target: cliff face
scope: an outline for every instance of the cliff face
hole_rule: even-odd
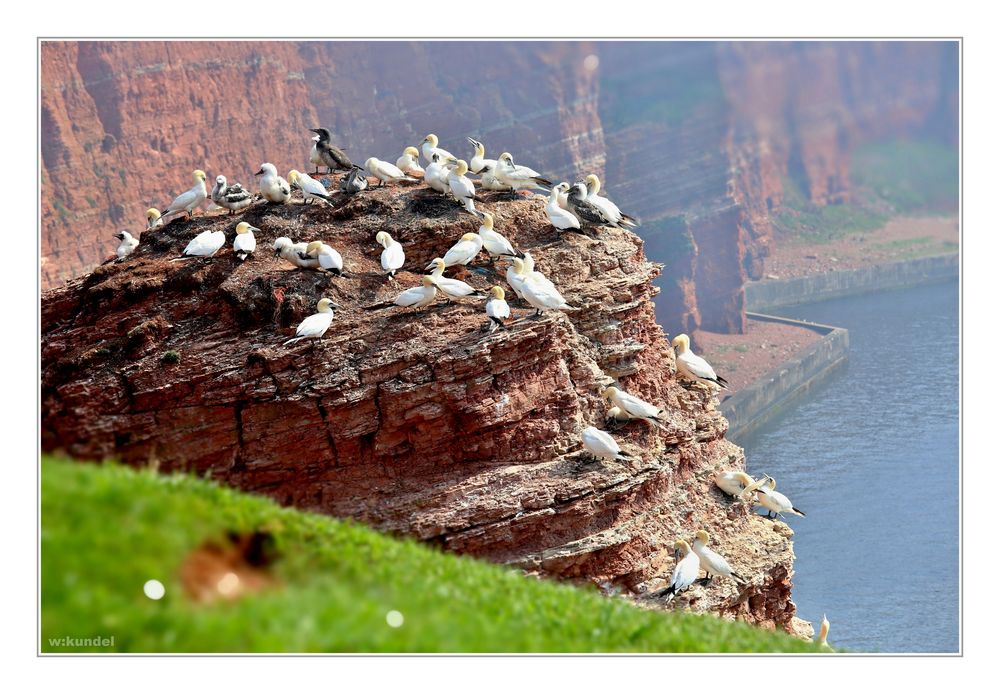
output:
[[[92,268],[114,249],[109,237],[121,228],[142,229],[146,207],[165,205],[189,185],[189,173],[196,167],[250,184],[259,163],[270,159],[281,171],[305,166],[311,126],[326,125],[357,162],[373,154],[389,160],[433,130],[454,153],[467,156],[466,134],[485,141],[490,157],[505,149],[553,178],[570,180],[585,172],[603,173],[611,196],[628,212],[639,216],[650,257],[667,265],[658,306],[660,321],[675,331],[745,331],[743,282],[758,278],[773,240],[769,214],[781,204],[785,178],[798,179],[816,204],[836,204],[851,198],[850,159],[856,145],[888,138],[931,135],[957,143],[957,45],[941,42],[559,42],[262,42],[48,42],[42,45],[42,284],[46,289]]]
[[[641,239],[624,231],[606,231],[598,239],[572,234],[560,238],[546,222],[541,198],[483,203],[502,232],[534,259],[579,311],[520,321],[488,335],[481,302],[443,304],[422,310],[364,308],[417,283],[421,269],[479,221],[420,188],[385,188],[325,207],[252,208],[244,217],[260,229],[258,254],[240,265],[226,248],[215,259],[169,262],[196,232],[213,226],[232,231],[238,218],[203,218],[175,223],[145,236],[137,252],[124,263],[106,265],[43,296],[42,448],[84,458],[116,457],[131,464],[188,470],[307,509],[358,519],[380,529],[407,534],[447,549],[508,563],[549,576],[585,580],[640,596],[662,586],[673,565],[671,543],[703,526],[752,584],[742,590],[724,581],[694,589],[682,602],[757,623],[798,629],[790,596],[792,552],[786,528],[729,503],[711,483],[714,471],[744,466],[742,451],[724,439],[727,424],[704,389],[683,387],[676,379],[672,351],[652,311],[658,267],[646,260]],[[606,406],[598,393],[613,378],[630,392],[666,407],[664,431],[633,422],[614,434],[634,457],[630,462],[595,463],[582,458],[578,432],[588,424],[602,425]],[[266,251],[279,234],[303,241],[320,236],[341,250],[350,276],[338,278],[292,269]],[[281,346],[321,295],[340,305],[329,333],[319,342]],[[404,244],[408,261],[393,283],[382,276],[373,237],[385,228]],[[475,267],[466,280],[481,289],[503,282],[503,268]],[[161,359],[170,349],[180,354],[175,365]]]

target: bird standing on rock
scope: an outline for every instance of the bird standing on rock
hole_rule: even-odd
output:
[[[304,253],[299,253],[300,259],[304,261],[316,261],[320,270],[331,273],[337,276],[342,276],[344,264],[341,254],[332,247],[325,243],[319,240],[308,243]]]
[[[474,203],[476,199],[476,193],[473,182],[465,176],[468,171],[468,164],[463,160],[459,160],[450,166],[447,178],[450,190],[453,196],[464,206],[465,210],[473,214],[477,214]]]
[[[194,185],[187,191],[176,197],[172,203],[163,211],[162,217],[166,218],[176,214],[185,213],[188,217],[192,217],[194,209],[203,204],[208,197],[208,192],[205,185],[206,175],[201,169],[193,171]]]
[[[270,163],[263,163],[258,171],[255,175],[262,176],[259,185],[259,191],[263,198],[270,204],[285,204],[291,197],[290,187],[287,181],[278,175],[276,167]]]
[[[226,243],[225,233],[222,231],[205,230],[199,234],[187,244],[181,256],[172,260],[172,262],[194,257],[211,257]]]
[[[446,266],[443,258],[435,258],[428,266],[429,269],[432,265],[435,269],[429,276],[433,282],[449,300],[463,298],[471,296],[482,297],[483,294],[470,285],[460,280],[443,277],[443,273]]]
[[[689,348],[691,339],[685,334],[680,334],[673,339],[672,344],[676,353],[676,361],[678,373],[686,380],[726,389],[729,382],[718,376],[709,363],[701,357],[694,354]]]
[[[494,173],[498,181],[503,185],[511,189],[512,194],[516,195],[518,190],[525,190],[535,188],[551,189],[552,183],[543,177],[537,172],[525,166],[515,165],[511,153],[505,152],[500,155]]]
[[[675,557],[679,554],[682,558],[677,562],[671,577],[671,583],[667,588],[656,595],[658,596],[666,595],[668,604],[678,594],[693,585],[698,578],[700,563],[699,557],[684,540],[679,540],[674,543]]]
[[[230,215],[247,207],[253,203],[253,194],[243,188],[241,184],[237,183],[229,185],[226,177],[222,175],[218,175],[211,194],[213,202],[223,208],[229,210]]]
[[[236,228],[236,236],[233,243],[233,247],[234,253],[238,260],[243,261],[256,250],[256,240],[253,232],[258,232],[261,230],[252,226],[246,222],[240,222]]]
[[[465,233],[446,253],[443,257],[443,261],[446,268],[458,265],[466,265],[474,259],[479,253],[483,246],[483,239],[479,234],[469,233]],[[437,258],[424,269],[429,270],[435,265]]]
[[[610,199],[599,195],[601,188],[601,182],[596,175],[590,173],[585,179],[587,193],[586,200],[595,206],[601,211],[608,223],[619,228],[629,230],[636,228],[638,224],[636,219],[623,213]]]
[[[132,236],[126,229],[113,236],[121,241],[116,250],[116,262],[121,262],[137,248],[139,244],[139,239]]]
[[[505,292],[500,286],[494,286],[490,291],[491,297],[486,303],[485,309],[486,313],[490,320],[489,331],[492,332],[498,327],[506,327],[505,323],[510,317],[511,313],[510,308],[505,299]]]
[[[332,322],[333,314],[333,309],[337,307],[331,299],[327,298],[321,298],[317,305],[317,313],[311,315],[304,319],[299,325],[296,331],[296,336],[284,342],[283,345],[288,345],[303,339],[314,339],[322,337],[330,326]]]
[[[303,204],[310,204],[314,201],[330,202],[330,197],[324,185],[307,174],[293,169],[289,171],[288,178],[290,185],[296,186],[303,192]]]
[[[634,419],[643,419],[656,426],[665,428],[661,418],[666,411],[623,391],[616,387],[612,386],[606,388],[602,393],[602,397],[621,409],[619,410]]]
[[[495,262],[496,258],[503,257],[524,257],[522,253],[513,247],[513,246],[505,237],[494,230],[494,220],[492,215],[487,212],[479,213],[483,220],[478,232],[479,235],[482,239],[482,245],[490,255],[490,262]]]
[[[405,255],[402,246],[396,241],[386,231],[381,231],[376,236],[376,242],[383,246],[383,250],[380,257],[381,265],[389,278],[394,278],[396,271],[400,269],[405,261]]]
[[[560,195],[569,189],[568,183],[563,182],[551,189],[549,200],[545,209],[547,217],[554,227],[561,231],[575,229],[579,230],[581,226],[580,221],[573,213],[563,208],[560,204]]]
[[[332,144],[330,132],[327,128],[321,128],[309,129],[318,135],[319,139],[314,146],[316,150],[318,159],[328,168],[327,175],[339,170],[344,171],[350,170],[354,165],[345,152]]]
[[[694,553],[698,555],[701,569],[706,570],[706,578],[710,582],[713,577],[717,575],[731,578],[739,584],[747,584],[746,580],[734,572],[725,558],[707,547],[710,540],[708,533],[703,530],[699,530],[696,535],[696,539],[692,547]]]
[[[438,147],[438,137],[432,133],[425,137],[421,144],[421,152],[423,156],[428,163],[433,163],[433,154],[437,154],[441,162],[456,158],[451,153]]]
[[[409,146],[404,149],[403,153],[397,160],[396,167],[406,174],[411,175],[422,175],[425,173],[424,168],[420,166],[419,161],[420,152],[415,147]]]
[[[604,460],[628,460],[632,457],[623,453],[619,445],[611,435],[604,431],[592,426],[588,426],[582,431],[581,438],[584,447],[593,457]]]
[[[434,190],[438,192],[446,195],[450,193],[450,185],[448,180],[449,172],[445,164],[450,161],[458,161],[453,158],[447,160],[442,158],[436,153],[432,153],[431,160],[425,171],[424,180],[426,184]]]
[[[790,513],[805,517],[805,513],[794,507],[789,498],[783,494],[775,491],[776,485],[776,481],[771,476],[766,476],[762,479],[764,483],[762,487],[756,490],[756,495],[757,499],[756,504],[768,510],[768,518],[774,518],[784,513]]]
[[[365,163],[365,167],[371,175],[378,179],[380,182],[378,187],[382,187],[386,182],[416,182],[416,179],[407,175],[398,167],[388,162],[374,157],[369,157]]]

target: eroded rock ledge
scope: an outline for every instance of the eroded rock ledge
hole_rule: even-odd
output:
[[[673,565],[671,543],[703,527],[752,585],[741,591],[725,580],[691,590],[677,604],[800,632],[791,597],[792,552],[789,529],[731,504],[711,483],[714,470],[744,466],[742,450],[725,440],[727,423],[704,390],[679,385],[669,342],[655,320],[652,301],[658,266],[645,260],[642,241],[631,233],[607,229],[596,239],[577,234],[558,235],[547,223],[540,198],[508,201],[500,195],[480,205],[495,215],[497,229],[532,256],[578,311],[519,321],[508,330],[487,334],[481,302],[442,304],[426,310],[364,310],[416,283],[427,261],[445,251],[462,233],[478,229],[479,221],[423,188],[384,188],[324,207],[254,208],[241,217],[262,229],[256,255],[241,265],[226,247],[215,259],[170,263],[193,235],[210,226],[231,231],[240,217],[199,218],[144,235],[139,249],[126,263],[102,265],[91,274],[42,295],[42,448],[86,459],[119,458],[131,464],[194,472],[305,509],[356,519],[382,530],[410,535],[453,551],[516,565],[541,575],[592,582],[654,606],[641,596],[662,586]],[[600,426],[606,408],[598,393],[608,377],[618,378],[625,389],[668,409],[666,431],[631,422],[615,435],[635,458],[630,464],[584,462],[577,432],[591,422]],[[266,250],[279,234],[298,240],[324,239],[342,251],[349,273],[344,279],[292,269]],[[329,333],[318,343],[281,344],[322,294],[340,304]],[[403,243],[408,261],[393,283],[382,276],[374,236],[383,228]],[[506,282],[485,263],[466,279],[480,289]],[[179,363],[164,363],[166,351],[178,352]],[[512,301],[518,316],[529,312]]]

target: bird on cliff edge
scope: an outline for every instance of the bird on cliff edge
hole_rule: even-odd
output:
[[[259,184],[259,191],[263,198],[270,204],[284,204],[290,199],[291,193],[290,186],[286,180],[278,175],[276,167],[272,164],[265,161],[255,175],[261,177]]]
[[[474,214],[478,214],[475,208],[474,201],[483,201],[477,197],[474,185],[470,179],[465,176],[468,171],[468,164],[463,160],[459,160],[449,164],[447,177],[449,188],[452,194],[463,206],[466,211]]]
[[[332,145],[330,131],[326,128],[320,127],[320,128],[309,129],[318,135],[320,139],[312,146],[315,148],[318,159],[328,168],[327,175],[339,170],[347,171],[353,168],[354,164],[342,149]]]
[[[581,438],[584,447],[595,459],[610,460],[630,460],[631,456],[624,453],[615,439],[608,433],[589,425],[582,431]]]
[[[256,240],[253,232],[258,232],[261,230],[252,226],[246,222],[240,222],[236,228],[236,236],[233,243],[233,247],[234,253],[238,260],[243,261],[256,250]]]
[[[303,204],[310,204],[315,201],[320,201],[329,203],[331,199],[324,185],[307,174],[293,169],[288,172],[288,180],[290,185],[296,186],[303,192]]]
[[[478,231],[479,236],[482,238],[482,245],[489,254],[491,263],[501,257],[519,257],[524,258],[524,254],[516,249],[504,236],[494,230],[494,218],[490,213],[486,212],[479,213],[483,221]]]
[[[469,232],[463,235],[445,254],[442,259],[446,268],[458,265],[464,266],[471,262],[479,253],[483,246],[483,240],[481,235]],[[436,259],[427,265],[426,270],[431,270],[436,263]]]
[[[338,306],[329,298],[321,298],[317,305],[317,312],[305,318],[299,325],[296,331],[296,336],[284,342],[284,347],[303,339],[317,339],[323,336],[332,323],[333,309]]]
[[[422,308],[435,303],[437,292],[437,287],[433,279],[429,275],[421,276],[421,286],[408,289],[398,294],[394,300],[381,302],[364,307],[367,310],[375,310],[395,306],[407,308]]]
[[[491,333],[498,327],[506,327],[505,323],[510,317],[511,313],[510,308],[505,299],[505,293],[501,286],[493,286],[490,291],[491,298],[486,302],[485,311],[490,320],[489,329]]]
[[[756,489],[756,504],[768,510],[768,518],[775,518],[784,513],[790,513],[804,517],[806,515],[798,509],[794,507],[789,498],[783,494],[775,491],[776,481],[771,476],[764,476],[762,479],[762,484],[761,488]]]
[[[485,190],[504,191],[508,191],[511,189],[499,181],[496,176],[497,159],[485,159],[485,148],[483,144],[468,136],[467,139],[474,148],[474,155],[469,161],[469,168],[470,172],[480,176],[480,187]]]
[[[569,184],[564,181],[551,189],[549,200],[545,208],[546,214],[551,224],[560,231],[564,231],[574,229],[578,230],[582,227],[580,221],[574,214],[563,207],[560,203],[560,195],[565,193],[569,188]]]
[[[164,218],[185,213],[189,217],[193,216],[194,209],[203,204],[208,197],[208,192],[205,185],[206,175],[200,168],[192,173],[194,184],[191,188],[178,196],[174,200],[162,213],[161,217]]]
[[[748,473],[741,471],[721,471],[715,474],[714,480],[717,486],[726,494],[743,500],[755,498],[754,493],[757,489],[766,483],[767,479],[765,476],[756,482]]]
[[[726,379],[719,377],[709,363],[701,357],[694,354],[690,349],[690,338],[685,334],[680,334],[673,339],[672,345],[675,350],[678,373],[686,380],[726,389],[728,385]]]
[[[321,241],[318,240],[308,243],[305,252],[299,252],[299,258],[303,261],[307,261],[315,260],[318,264],[317,268],[325,272],[329,272],[339,277],[344,275],[343,267],[344,263],[341,254],[332,247]]]
[[[429,187],[438,192],[447,195],[450,193],[450,187],[448,179],[449,171],[445,165],[451,161],[458,161],[453,158],[448,159],[442,158],[438,153],[434,152],[431,156],[431,160],[425,171],[424,180]]]
[[[223,208],[229,210],[230,215],[249,206],[253,203],[253,194],[249,191],[243,188],[241,184],[237,183],[229,185],[226,177],[222,175],[217,176],[215,185],[212,190],[211,197],[214,203]]]
[[[638,226],[638,221],[634,218],[621,212],[617,205],[608,198],[599,195],[601,188],[601,182],[595,174],[589,174],[585,179],[587,194],[586,200],[600,209],[610,224],[630,231]]]
[[[544,178],[536,171],[525,166],[515,165],[512,156],[509,152],[504,152],[500,156],[493,172],[500,183],[511,189],[512,195],[517,195],[517,190],[527,190],[535,188],[550,189],[553,185],[551,181]]]
[[[666,588],[653,595],[653,597],[660,597],[665,595],[669,604],[677,595],[690,587],[698,578],[700,563],[700,559],[685,540],[677,540],[674,545],[676,558],[678,554],[682,557],[677,563],[672,573],[670,585]]]
[[[661,417],[666,411],[623,391],[617,387],[609,386],[603,390],[601,396],[619,408],[621,412],[634,419],[642,419],[655,426],[666,429]]]
[[[512,268],[516,277],[523,278],[520,283],[521,298],[536,309],[535,318],[540,318],[545,311],[551,310],[574,311],[579,309],[568,304],[565,299],[552,283],[540,273],[529,269],[527,263],[520,258],[512,258]]]
[[[115,262],[121,262],[137,248],[139,244],[139,239],[132,236],[127,230],[123,230],[113,236],[121,241],[116,250],[116,257]]]
[[[397,160],[395,166],[404,173],[412,176],[415,175],[423,176],[425,172],[423,167],[420,166],[419,161],[420,152],[415,147],[409,146],[404,149],[402,154]]]
[[[699,530],[696,535],[696,539],[692,546],[692,550],[699,558],[700,568],[706,571],[707,582],[711,582],[712,578],[717,575],[731,578],[739,584],[747,584],[746,580],[734,572],[725,558],[707,547],[710,540],[708,533],[704,530]]]
[[[399,183],[400,182],[415,182],[419,180],[406,174],[398,167],[386,161],[381,160],[375,157],[369,157],[365,163],[365,167],[371,175],[378,179],[380,188],[384,186],[387,182]]]
[[[225,233],[222,231],[205,230],[199,234],[187,244],[181,256],[172,260],[171,262],[197,257],[211,257],[226,243]]]
[[[298,268],[307,269],[314,269],[319,267],[319,263],[318,259],[305,257],[308,245],[304,242],[293,243],[288,237],[277,237],[272,245],[275,257],[279,257]]]
[[[386,274],[390,279],[394,278],[395,274],[403,265],[405,261],[405,255],[401,244],[394,240],[388,232],[380,231],[376,236],[376,242],[380,244],[383,248],[380,258],[381,265]]]
[[[149,208],[146,212],[147,225],[146,230],[149,231],[162,226],[163,220],[160,211],[155,208]]]
[[[448,151],[438,147],[439,140],[435,134],[432,133],[427,135],[421,143],[420,149],[423,156],[428,163],[433,163],[433,154],[437,154],[441,161],[445,161],[456,158]]]
[[[484,297],[484,294],[470,285],[460,280],[442,277],[446,266],[445,262],[443,258],[436,258],[426,267],[435,267],[434,271],[429,276],[432,281],[448,300],[464,298],[470,296],[480,298]]]

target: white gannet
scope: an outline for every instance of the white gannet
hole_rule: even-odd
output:
[[[345,177],[343,177],[340,183],[340,190],[346,194],[352,195],[364,190],[368,187],[368,180],[361,167],[354,165]]]
[[[741,499],[754,498],[754,492],[766,482],[766,478],[756,481],[749,475],[742,471],[719,471],[714,478],[716,484],[724,493]]]
[[[535,270],[535,262],[532,255],[527,251],[522,254],[524,265],[524,273],[525,277],[531,278],[536,282],[550,288],[555,291],[555,285],[542,273]]]
[[[280,257],[289,263],[299,268],[303,268],[314,269],[319,267],[319,263],[318,259],[310,258],[304,258],[301,256],[306,255],[308,244],[304,242],[294,243],[288,237],[277,237],[273,243],[272,247],[275,252],[275,256]]]
[[[542,178],[539,173],[530,168],[514,164],[511,153],[503,152],[500,157],[496,166],[492,171],[500,183],[509,188],[516,194],[517,190],[537,188],[551,188],[552,182]]]
[[[479,253],[483,246],[483,239],[479,234],[471,233],[465,233],[446,253],[443,257],[444,267],[451,267],[457,265],[466,265],[474,259]],[[425,269],[429,271],[436,262],[435,258]]]
[[[494,286],[490,291],[491,297],[486,303],[485,309],[486,313],[490,320],[489,329],[491,333],[497,327],[505,327],[505,322],[511,315],[510,307],[505,300],[505,292],[500,286]]]
[[[157,208],[150,208],[146,211],[147,225],[146,230],[148,231],[162,226],[163,222],[161,214]]]
[[[512,263],[508,268],[505,275],[508,284],[519,298],[523,299],[523,285],[527,278],[524,273],[524,266],[523,261],[517,266]]]
[[[557,200],[559,207],[567,211],[571,211],[568,201],[568,193],[571,187],[568,182],[563,181],[555,187],[558,189]]]
[[[430,276],[425,275],[421,277],[421,286],[408,289],[400,293],[396,298],[393,303],[398,306],[405,307],[422,308],[434,303],[436,298],[437,288],[433,280]]]
[[[476,197],[476,193],[474,185],[465,175],[468,171],[468,164],[463,160],[460,160],[450,165],[447,178],[450,190],[453,195],[464,207],[470,213],[477,214],[474,203]]]
[[[446,163],[453,160],[443,160],[437,153],[433,153],[431,162],[427,167],[425,171],[424,180],[427,185],[438,192],[445,194],[450,194],[450,186],[448,180],[449,171],[446,166]]]
[[[386,182],[399,182],[403,181],[414,182],[418,180],[405,174],[400,168],[388,162],[374,157],[369,157],[365,163],[365,167],[371,175],[378,179],[380,182],[378,187],[382,187]]]
[[[325,165],[319,154],[318,143],[320,139],[319,135],[314,135],[312,139],[313,143],[310,150],[309,161],[314,167],[313,175],[320,175],[319,167]]]
[[[728,380],[718,376],[708,362],[701,357],[694,354],[690,349],[690,338],[685,334],[680,334],[675,337],[672,342],[676,355],[676,362],[678,371],[685,380],[708,384],[722,388],[727,388]]]
[[[294,337],[284,342],[283,345],[288,345],[303,339],[312,338],[318,338],[322,337],[332,323],[333,313],[333,308],[337,307],[330,298],[321,298],[317,305],[317,313],[311,315],[307,317],[299,324]]]
[[[746,580],[734,572],[724,557],[706,547],[710,539],[708,533],[703,530],[699,530],[696,535],[696,539],[692,547],[695,554],[699,557],[701,569],[705,570],[709,581],[716,575],[730,577],[738,583],[746,584]]]
[[[382,268],[386,273],[388,277],[393,278],[397,270],[401,268],[405,260],[405,255],[402,246],[396,241],[385,231],[381,231],[376,236],[376,242],[380,244],[383,248],[380,259]]]
[[[241,184],[237,183],[229,185],[225,176],[219,175],[211,193],[211,198],[216,205],[230,211],[230,215],[249,206],[253,203],[253,194],[249,191],[243,188]]]
[[[765,476],[763,485],[756,490],[757,499],[756,504],[768,510],[768,518],[774,518],[784,513],[790,513],[804,517],[806,515],[798,509],[794,507],[788,497],[781,493],[775,491],[776,481],[771,476]]]
[[[667,588],[660,592],[660,595],[666,595],[668,603],[681,592],[688,589],[698,578],[700,567],[700,558],[684,540],[679,540],[674,543],[675,557],[680,554],[681,558],[676,564],[671,577],[671,583]]]
[[[306,261],[311,260],[317,260],[319,269],[330,272],[337,276],[342,276],[344,265],[343,259],[340,253],[330,246],[318,240],[308,243],[304,253],[299,253],[299,258]]]
[[[245,260],[248,256],[256,250],[256,240],[253,232],[258,232],[261,230],[253,226],[242,220],[236,227],[236,236],[233,243],[234,254],[241,261]]]
[[[471,296],[482,297],[483,294],[470,285],[462,281],[443,277],[443,273],[446,266],[445,261],[441,258],[435,258],[427,267],[435,266],[434,270],[429,276],[435,284],[449,300]]]
[[[600,208],[587,199],[587,186],[583,183],[577,183],[569,188],[566,199],[567,209],[575,215],[582,225],[595,226],[609,225],[614,226]]]
[[[196,170],[192,173],[194,184],[191,188],[175,198],[173,202],[162,212],[162,217],[165,218],[175,214],[186,213],[189,217],[193,216],[193,210],[204,203],[208,196],[208,192],[205,185],[206,177],[205,173],[200,170]]]
[[[551,189],[548,203],[545,208],[546,215],[553,226],[562,231],[581,228],[580,221],[573,213],[563,208],[559,203],[560,196],[566,190],[568,190],[568,184],[563,182]]]
[[[661,417],[665,411],[616,387],[612,386],[604,389],[602,396],[614,405],[620,408],[621,412],[634,419],[642,419],[658,426],[664,427]]]
[[[306,174],[293,169],[288,172],[288,182],[292,185],[296,185],[303,192],[303,202],[309,204],[316,201],[330,202],[330,196],[323,184]]]
[[[623,453],[620,446],[610,434],[597,428],[592,426],[588,426],[583,430],[581,437],[584,448],[595,458],[606,460],[626,460],[631,459],[631,456]]]
[[[269,163],[263,163],[256,175],[262,176],[259,183],[259,191],[266,201],[273,204],[282,204],[288,201],[290,197],[290,187],[287,181],[278,175],[277,170],[273,164]]]
[[[469,171],[473,174],[478,175],[495,166],[497,162],[495,159],[485,159],[485,149],[484,145],[471,137],[466,137],[467,141],[474,147],[474,155],[469,161]]]
[[[827,642],[830,625],[824,612],[817,640],[820,647],[825,650],[832,651],[833,649]]]
[[[496,258],[505,256],[516,257],[523,257],[522,253],[513,247],[513,246],[505,237],[494,230],[494,220],[491,214],[483,211],[480,215],[483,221],[478,231],[478,233],[482,240],[482,245],[486,250],[490,256],[490,261],[495,262]]]
[[[601,184],[599,179],[595,174],[586,175],[587,200],[601,210],[607,220],[613,225],[623,229],[635,229],[639,224],[636,219],[623,213],[609,198],[600,196]]]
[[[524,276],[525,278],[520,287],[523,299],[530,305],[536,309],[535,317],[540,317],[544,311],[556,309],[561,310],[575,310],[573,306],[568,305],[565,299],[548,280],[540,281],[532,274],[525,273],[524,261],[517,257],[512,260],[516,273]]]
[[[451,153],[438,147],[438,137],[432,133],[426,136],[422,142],[420,147],[422,155],[429,164],[433,161],[433,154],[438,154],[441,161],[445,161],[454,158]]]
[[[209,257],[214,255],[226,242],[225,233],[222,231],[205,230],[199,234],[187,244],[181,256],[172,260],[180,260],[193,257]]]
[[[404,149],[403,153],[397,160],[396,167],[406,174],[412,175],[417,174],[424,175],[424,168],[420,166],[419,161],[420,152],[415,147],[409,146]]]
[[[318,157],[321,161],[328,169],[328,175],[336,170],[350,170],[354,165],[345,152],[332,144],[329,130],[325,128],[309,129],[318,135],[319,138],[314,146]]]
[[[139,246],[139,239],[132,236],[127,230],[123,230],[113,236],[121,241],[116,250],[116,261],[121,261],[133,252]]]

